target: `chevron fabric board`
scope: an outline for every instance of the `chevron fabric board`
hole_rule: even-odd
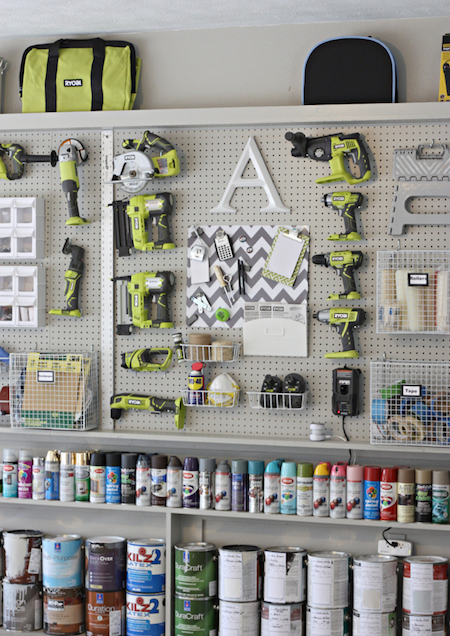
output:
[[[308,276],[309,250],[307,250],[294,285],[290,287],[262,277],[262,270],[279,227],[293,227],[284,225],[268,226],[202,226],[203,233],[201,237],[208,247],[210,276],[210,282],[197,285],[191,285],[190,260],[188,255],[187,281],[186,320],[197,313],[198,319],[192,327],[223,328],[241,328],[244,323],[244,304],[250,302],[282,302],[299,304],[308,300]],[[215,247],[214,238],[218,230],[223,230],[228,235],[233,248],[234,258],[224,261],[219,261]],[[220,266],[224,274],[229,274],[233,277],[231,282],[235,302],[230,309],[224,290],[219,285],[214,272],[214,265]],[[245,295],[239,295],[237,261],[240,256],[251,269],[245,273]],[[212,307],[212,311],[199,314],[197,306],[189,298],[203,292],[206,295]],[[220,307],[229,309],[230,318],[226,323],[216,320],[215,313]],[[197,237],[190,226],[188,237],[188,254]],[[309,226],[295,226],[300,230],[309,236]],[[254,250],[250,253],[246,252],[249,247]],[[244,237],[245,241],[240,240]]]

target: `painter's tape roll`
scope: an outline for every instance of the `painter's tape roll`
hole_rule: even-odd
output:
[[[389,432],[393,439],[402,443],[417,442],[422,441],[425,437],[425,429],[418,418],[411,416],[399,417],[391,417],[389,420]]]

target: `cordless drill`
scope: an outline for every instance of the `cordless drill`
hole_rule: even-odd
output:
[[[65,294],[67,301],[67,305],[66,309],[51,309],[48,314],[81,317],[80,304],[81,278],[82,279],[84,267],[84,258],[85,250],[81,247],[72,244],[70,239],[67,238],[61,251],[67,255],[71,255],[71,259],[69,264],[69,268],[65,274]]]
[[[357,231],[355,213],[356,209],[361,207],[363,200],[363,195],[359,193],[343,191],[341,192],[335,192],[327,194],[322,197],[322,203],[326,206],[338,212],[339,216],[343,217],[344,221],[345,232],[340,234],[332,234],[327,240],[340,241],[360,241],[361,237]]]
[[[312,316],[320,321],[327,324],[336,329],[341,337],[343,347],[343,351],[325,354],[324,358],[359,358],[359,355],[355,348],[353,330],[360,327],[364,323],[365,317],[365,312],[360,308],[335,308],[320,310]]]
[[[331,174],[325,177],[317,179],[316,182],[321,184],[344,180],[351,185],[368,180],[371,175],[368,155],[362,143],[360,133],[345,135],[338,133],[333,135],[314,138],[308,138],[301,132],[293,133],[288,131],[284,137],[292,143],[291,156],[296,157],[307,157],[317,161],[330,161]],[[344,159],[347,155],[351,157],[353,161],[359,168],[360,176],[356,177],[345,170]]]
[[[138,394],[122,394],[113,395],[110,401],[111,409],[111,418],[115,420],[120,419],[123,410],[135,409],[140,410],[147,410],[158,414],[166,412],[170,413],[174,413],[176,429],[183,429],[184,425],[186,408],[181,397],[171,400]]]
[[[61,143],[58,151],[58,155],[62,188],[68,204],[69,219],[65,221],[67,225],[83,225],[91,222],[79,216],[78,201],[78,191],[80,186],[77,167],[88,159],[87,152],[82,143],[75,139],[67,139]]]
[[[50,155],[30,155],[26,154],[23,147],[16,143],[9,144],[5,143],[0,145],[0,179],[13,180],[21,179],[24,174],[25,166],[26,163],[43,163],[49,162],[52,167],[56,166],[59,157],[55,151],[51,151]],[[2,157],[8,157],[12,162],[12,171],[8,170],[8,169],[3,161]]]
[[[336,273],[342,278],[344,286],[344,294],[331,294],[327,300],[336,300],[361,299],[360,293],[356,291],[356,286],[354,276],[354,271],[362,265],[363,261],[363,253],[359,251],[348,251],[338,251],[325,254],[319,254],[312,257],[313,263],[327,267],[332,267]]]

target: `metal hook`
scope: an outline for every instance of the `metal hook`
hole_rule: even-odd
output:
[[[398,239],[397,244],[397,251],[400,251],[401,250],[401,246],[400,239]]]

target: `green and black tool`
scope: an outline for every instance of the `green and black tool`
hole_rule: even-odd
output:
[[[48,314],[56,315],[60,315],[77,317],[81,317],[80,302],[81,281],[84,269],[84,258],[85,250],[81,247],[72,244],[70,238],[67,238],[62,249],[63,253],[71,256],[69,267],[65,274],[65,294],[67,301],[67,307],[64,309],[51,309]]]
[[[54,168],[58,161],[58,156],[55,151],[51,151],[50,155],[30,155],[26,154],[24,148],[20,145],[16,143],[4,143],[0,145],[0,179],[13,180],[21,179],[24,174],[25,166],[26,163],[50,163]],[[12,163],[12,170],[9,170],[3,160],[3,158],[9,158]]]
[[[337,212],[344,220],[344,225],[345,233],[333,234],[328,237],[328,240],[337,241],[360,241],[361,237],[357,230],[356,217],[355,213],[356,209],[360,208],[363,202],[363,194],[346,191],[329,193],[322,197],[322,203],[326,206]]]
[[[149,349],[141,349],[125,353],[122,354],[122,368],[129,369],[136,371],[165,371],[170,365],[172,359],[173,353],[171,348],[153,348]],[[163,362],[157,362],[163,355],[164,357]]]
[[[90,223],[87,219],[80,217],[78,206],[78,192],[80,184],[78,174],[78,166],[85,162],[88,158],[88,154],[82,143],[75,139],[66,139],[61,143],[58,151],[58,155],[62,188],[68,204],[69,219],[66,222],[67,225],[84,225]]]
[[[181,397],[174,400],[170,400],[138,394],[123,394],[114,395],[110,400],[111,410],[111,418],[115,420],[120,419],[122,411],[131,409],[146,410],[157,414],[166,412],[170,413],[174,413],[175,419],[175,424],[177,429],[183,429],[184,425],[186,408]]]
[[[363,309],[359,308],[334,308],[321,310],[313,314],[313,317],[326,324],[336,329],[341,337],[343,347],[343,351],[325,354],[324,358],[359,358],[359,354],[356,350],[354,341],[353,330],[360,327],[365,322],[365,313]]]
[[[342,278],[344,286],[344,294],[330,294],[328,300],[337,300],[360,299],[362,295],[356,291],[356,286],[354,276],[354,271],[362,265],[363,261],[363,253],[359,251],[353,251],[348,250],[344,251],[338,251],[325,254],[319,254],[312,257],[313,263],[330,267]]]

